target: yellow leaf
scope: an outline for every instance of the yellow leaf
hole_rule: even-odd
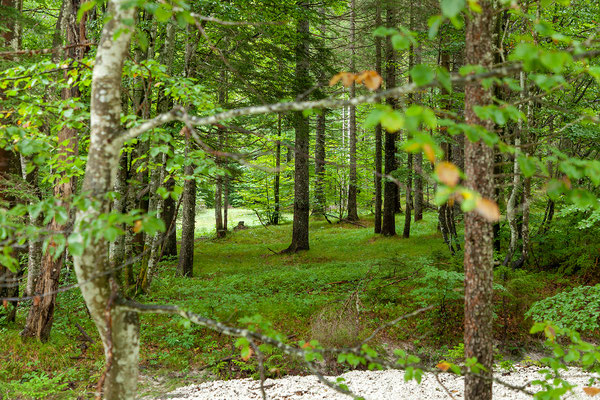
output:
[[[133,232],[136,233],[140,232],[142,228],[142,221],[140,220],[136,220],[133,227]]]
[[[584,387],[583,390],[587,395],[592,397],[600,393],[600,388],[592,387]]]
[[[497,222],[500,218],[500,213],[499,208],[495,201],[485,198],[479,198],[476,203],[476,211],[482,216],[486,219],[491,222]]]
[[[451,364],[447,362],[443,361],[445,362],[438,363],[436,366],[436,367],[445,372],[449,370],[451,366]]]
[[[346,87],[348,87],[352,85],[356,78],[356,75],[352,73],[348,72],[340,72],[332,77],[329,83],[330,87],[334,85],[341,80],[343,85]]]
[[[370,90],[373,91],[379,88],[383,81],[383,79],[376,71],[370,70],[366,70],[356,77],[356,82],[360,84],[361,83]]]
[[[460,177],[459,169],[451,162],[445,161],[438,163],[435,169],[435,172],[439,180],[446,185],[453,187],[457,185],[459,181]]]
[[[417,151],[420,150],[422,144],[414,142],[409,145],[405,147],[405,150],[412,153]]]
[[[426,157],[432,164],[435,163],[435,152],[432,146],[428,144],[424,144],[426,145],[423,145],[423,151]]]

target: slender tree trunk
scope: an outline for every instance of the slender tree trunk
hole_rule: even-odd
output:
[[[493,360],[493,242],[492,224],[474,211],[465,214],[465,248],[464,255],[465,277],[465,328],[464,332],[465,354],[467,358],[475,357],[486,368],[477,376],[468,373],[465,380],[465,400],[488,400],[492,398],[492,382],[490,378],[492,374]],[[478,64],[489,69],[493,63],[493,22],[494,8],[491,0],[483,0],[479,2],[482,9],[481,13],[472,13],[466,21],[466,64]],[[465,169],[468,187],[478,192],[485,198],[492,199],[494,194],[493,168],[494,158],[493,149],[481,141],[474,143],[467,139],[465,143]],[[470,124],[478,124],[491,131],[494,124],[490,121],[481,121],[474,111],[474,107],[491,104],[491,91],[481,86],[480,82],[471,82],[465,86],[465,123]]]
[[[162,218],[167,230],[165,234],[162,251],[163,258],[171,257],[177,255],[177,243],[176,204],[175,199],[170,196],[164,199]],[[166,35],[161,54],[162,63],[166,65],[168,74],[173,76],[173,67],[175,51],[175,39],[176,29],[174,23],[170,21],[166,27]],[[173,103],[171,98],[163,94],[158,105],[160,112],[166,112],[172,107]],[[172,192],[175,186],[175,181],[173,177],[170,177],[164,184],[168,192]]]
[[[215,178],[215,193],[214,204],[215,220],[215,224],[216,234],[218,238],[224,237],[223,230],[222,207],[222,195],[223,177],[219,171]],[[219,168],[221,167],[220,157],[217,156],[217,159],[216,163]],[[222,136],[222,131],[219,134],[220,139]],[[219,141],[222,142],[221,138]]]
[[[37,281],[41,273],[42,249],[43,241],[36,239],[28,240],[28,255],[27,280],[25,289],[25,293],[29,296],[34,294]],[[38,167],[36,167],[27,175],[27,164],[32,162],[31,158],[20,155],[21,169],[23,176],[23,178],[34,191],[36,200],[40,200],[40,194],[38,178]],[[29,221],[32,226],[37,227],[41,227],[44,217],[42,213],[39,213],[36,218],[32,215],[29,216]]]
[[[229,175],[225,175],[224,177],[223,188],[223,229],[226,234],[228,231],[228,219],[229,197]]]
[[[42,259],[41,274],[36,283],[34,294],[41,296],[40,301],[34,302],[29,311],[24,330],[20,334],[23,338],[34,337],[45,343],[49,338],[52,325],[56,298],[56,293],[59,283],[60,272],[64,263],[65,253],[56,255],[48,249]],[[66,30],[66,40],[69,45],[75,45],[84,42],[86,38],[80,36],[77,14],[80,4],[80,0],[66,0],[63,16],[64,20],[63,25]],[[78,153],[78,144],[77,131],[65,125],[58,134],[58,143],[59,161],[67,165]],[[58,199],[68,211],[70,200],[75,190],[75,178],[70,178],[65,182],[60,182],[54,186],[54,196]],[[70,218],[68,222],[62,223],[53,218],[48,229],[60,235],[69,230],[72,222]],[[70,88],[63,89],[61,97],[64,101],[81,96],[78,82],[74,82]],[[71,48],[66,55],[70,58],[79,59],[83,57],[82,48]],[[49,247],[54,247],[55,243],[51,240]],[[64,79],[68,78],[66,71]]]
[[[357,144],[356,129],[356,106],[350,106],[349,109],[349,159],[350,163],[349,168],[348,207],[348,220],[355,221],[359,220],[357,208],[357,173],[356,148]],[[355,64],[356,50],[355,41],[356,21],[356,0],[350,0],[351,11],[350,30],[351,61],[350,70],[354,73],[356,68]],[[354,82],[350,87],[350,99],[355,97],[356,86]]]
[[[413,171],[413,154],[409,152],[407,155],[407,169],[406,192],[406,201],[405,218],[403,232],[403,238],[410,238],[410,233],[412,216],[411,214],[413,207],[412,195]],[[415,66],[415,51],[414,45],[411,45],[409,51],[409,71]],[[411,2],[410,9],[409,26],[411,30],[414,29],[414,7]],[[415,99],[415,95],[411,94],[408,101],[413,102]],[[410,133],[407,132],[406,140],[410,139]],[[409,77],[409,82],[412,82],[412,78]]]
[[[182,237],[177,271],[179,276],[193,276],[194,241],[195,225],[196,184],[195,179],[185,179],[182,204],[183,209],[182,222]],[[185,176],[192,176],[194,171],[194,165],[186,165],[184,170]],[[190,138],[186,144],[186,155],[191,151]]]
[[[278,134],[276,144],[276,168],[274,184],[274,211],[272,221],[272,225],[278,225],[280,216],[280,188],[281,166],[281,114],[278,114],[277,117],[278,118],[277,129]]]
[[[182,234],[177,272],[181,276],[193,277],[193,268],[195,233],[196,182],[193,178],[194,168],[194,164],[184,166],[184,173],[187,178],[184,183],[182,205],[183,209],[182,214]],[[191,67],[193,54],[191,42],[188,35],[186,42],[185,60],[185,76],[190,77],[192,73]],[[191,133],[186,129],[183,130],[186,134],[186,141],[185,154],[187,157],[193,148]],[[190,28],[188,25],[188,34],[190,34]]]
[[[423,153],[418,153],[414,155],[414,171],[415,175],[414,190],[414,221],[416,222],[422,220],[423,218],[424,199],[423,192]]]
[[[326,137],[325,139],[326,131],[326,110],[322,110],[321,114],[317,116],[316,128],[315,151],[315,173],[316,177],[315,182],[315,204],[313,207],[314,212],[322,215],[326,213],[326,208],[325,181],[325,163],[326,151],[325,147]]]
[[[106,21],[98,47],[92,80],[91,105],[91,126],[89,154],[82,189],[97,206],[78,211],[71,240],[79,240],[83,243],[90,234],[89,226],[103,214],[109,212],[110,203],[105,194],[112,190],[120,153],[120,146],[118,138],[121,133],[121,83],[123,63],[129,49],[129,42],[133,32],[129,22],[134,19],[135,8],[127,5],[128,0],[114,0],[108,3],[107,15],[113,17]],[[110,308],[106,308],[118,294],[108,260],[108,243],[104,238],[87,242],[81,255],[74,254],[74,264],[83,297],[104,345],[106,359],[110,366],[104,381],[104,398],[108,400],[133,399],[137,393],[138,362],[139,350],[139,321],[137,313],[125,310],[116,303]]]
[[[391,236],[396,235],[395,220],[398,187],[396,183],[386,178],[384,188],[383,219],[381,233],[386,236]],[[385,136],[385,175],[388,176],[395,170],[395,163],[396,151],[395,134],[386,131]],[[386,88],[393,88],[395,85],[395,62],[396,62],[394,50],[389,36],[386,40],[386,75],[385,80],[386,84]],[[386,26],[391,27],[395,26],[396,21],[394,5],[388,3],[386,6]],[[396,99],[392,98],[387,98],[387,104],[394,108],[396,107]]]
[[[13,176],[18,176],[22,174],[20,167],[19,157],[16,153],[0,148],[0,201],[3,203],[8,203],[8,208],[14,207],[18,201],[7,191],[5,191],[5,181],[9,185],[13,185],[9,182],[14,179]],[[0,263],[0,298],[12,297],[19,298],[19,290],[21,275],[21,266],[17,264],[17,270],[13,272]],[[17,301],[10,301],[12,306],[10,312],[7,305],[0,307],[0,315],[6,312],[6,320],[10,322],[15,322],[18,303]],[[19,263],[21,252],[19,249],[11,251],[11,257],[14,257]],[[2,98],[2,93],[0,90],[0,101]]]
[[[112,211],[118,213],[123,214],[127,212],[127,199],[128,157],[127,153],[122,153],[120,157],[119,166],[117,172],[115,187],[115,192],[118,193],[118,198],[114,201]],[[110,253],[109,257],[112,267],[115,268],[119,267],[123,262],[125,258],[125,235],[119,235],[110,245]],[[127,229],[123,224],[120,228]]]
[[[172,257],[177,255],[177,246],[176,201],[170,196],[164,200],[162,218],[167,230],[166,235],[164,239],[162,253],[164,258]],[[165,183],[165,187],[168,192],[172,192],[175,186],[175,179],[171,176]]]
[[[375,173],[374,182],[375,189],[374,232],[375,234],[381,233],[382,229],[382,129],[379,123],[375,128]],[[382,76],[382,39],[378,35],[375,39],[375,69],[378,75]],[[377,27],[382,25],[381,12],[381,0],[377,0],[376,5],[375,23]]]
[[[309,249],[309,214],[310,210],[309,181],[309,119],[300,112],[294,112],[295,144],[295,152],[294,213],[292,237],[292,242],[285,252],[295,252]],[[297,23],[296,68],[296,92],[298,96],[304,95],[310,87],[309,66],[309,19],[305,16],[301,16]],[[299,7],[308,8],[310,4],[305,0],[298,1]]]
[[[403,232],[403,238],[410,238],[411,220],[412,219],[411,212],[413,207],[412,190],[413,153],[408,153],[407,162],[407,171],[408,175],[407,178],[406,197],[405,218]]]

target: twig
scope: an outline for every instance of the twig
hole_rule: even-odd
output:
[[[260,350],[258,346],[253,342],[255,341],[250,341],[250,344],[256,353],[259,366],[260,378],[260,387],[261,393],[263,400],[267,400],[267,395],[266,395],[264,383],[266,378],[265,379],[264,362],[264,355]]]

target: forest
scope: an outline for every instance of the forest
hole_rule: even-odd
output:
[[[490,400],[587,398],[600,394],[600,3],[588,0],[0,0],[0,399],[442,399]]]

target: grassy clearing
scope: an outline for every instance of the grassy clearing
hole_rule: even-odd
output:
[[[196,215],[195,228],[195,233],[196,237],[200,237],[211,236],[215,234],[215,213],[214,208],[204,208],[199,210]],[[230,208],[228,211],[228,225],[230,230],[237,225],[239,221],[243,221],[246,226],[251,227],[262,226],[256,214],[253,210],[249,209]],[[291,214],[282,213],[282,220],[291,220],[292,216]],[[179,221],[179,225],[178,234],[181,235],[181,221]]]
[[[311,250],[291,255],[273,254],[288,246],[291,235],[291,223],[266,228],[259,226],[233,233],[221,240],[204,237],[196,242],[194,279],[175,277],[175,261],[161,264],[153,281],[150,293],[141,297],[140,301],[177,304],[204,315],[238,325],[240,318],[260,314],[293,340],[316,338],[332,345],[349,345],[364,337],[376,326],[425,304],[438,303],[441,307],[382,332],[375,340],[376,348],[408,346],[423,356],[436,359],[461,341],[462,305],[462,255],[451,256],[436,229],[437,214],[430,213],[421,222],[414,224],[411,239],[379,237],[373,234],[371,225],[365,228],[344,224],[330,224],[325,221],[311,221]],[[24,322],[26,307],[22,307],[15,325],[0,325],[0,366],[0,394],[19,391],[24,398],[88,398],[102,369],[102,348],[77,290],[59,294],[53,335],[48,344],[22,343],[17,333]],[[143,315],[141,334],[141,372],[148,378],[143,380],[142,389],[149,393],[164,391],[175,385],[188,384],[200,379],[198,370],[209,371],[212,377],[231,378],[256,374],[255,360],[242,361],[233,345],[235,340],[195,326],[186,327],[179,317]],[[274,376],[304,371],[299,363],[274,353],[267,360],[269,375]],[[251,227],[254,223],[243,209],[232,212],[232,223],[242,218]],[[199,215],[198,224],[209,228],[213,217],[209,210]],[[500,308],[505,302],[499,296],[497,312],[501,317],[507,313],[518,312],[518,308]],[[76,324],[80,325],[97,343],[83,342]],[[543,278],[535,278],[538,286],[544,282]],[[403,216],[398,216],[398,226],[402,226]]]

